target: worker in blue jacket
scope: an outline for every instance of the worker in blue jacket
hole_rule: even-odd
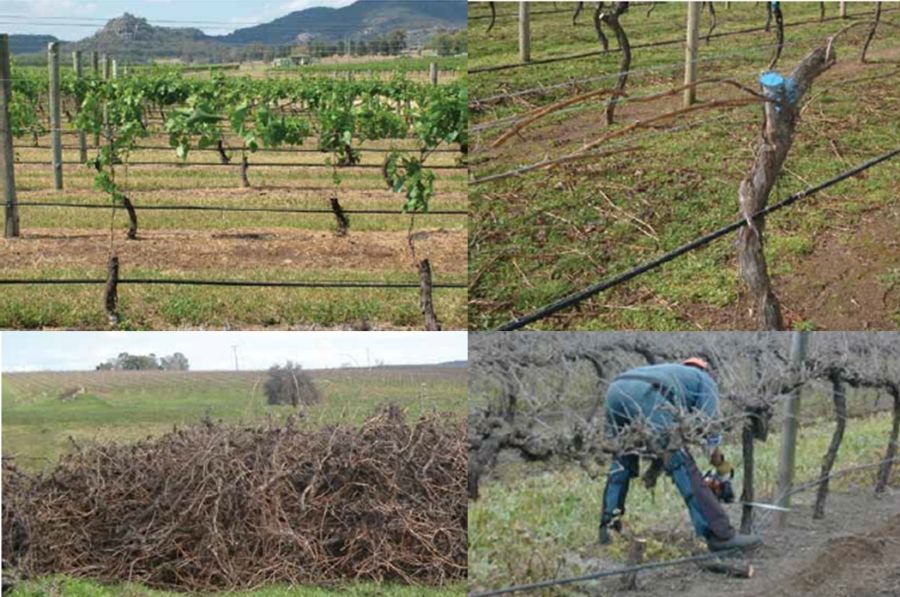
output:
[[[693,357],[680,364],[662,364],[635,368],[618,376],[609,387],[606,396],[606,436],[615,439],[633,425],[643,425],[650,433],[650,440],[641,449],[661,459],[663,468],[672,479],[686,503],[696,534],[705,540],[712,552],[735,548],[746,549],[760,545],[760,539],[753,535],[737,535],[712,490],[705,485],[693,459],[686,449],[668,449],[668,436],[680,415],[697,415],[699,421],[711,421],[718,416],[719,391],[709,364],[701,358]],[[609,543],[609,528],[620,531],[630,479],[638,476],[640,455],[633,449],[626,453],[617,453],[612,463],[604,493],[599,535],[600,543]],[[718,448],[721,438],[718,434],[710,434],[704,439],[712,462],[723,462]]]

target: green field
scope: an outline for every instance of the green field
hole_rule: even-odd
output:
[[[206,417],[229,422],[258,423],[271,419],[281,420],[297,411],[290,406],[268,406],[262,388],[266,372],[138,372],[102,371],[97,372],[31,373],[4,374],[2,384],[3,456],[16,455],[23,467],[35,470],[51,465],[69,445],[70,437],[77,441],[131,441],[164,433],[176,425],[193,424]],[[466,368],[383,367],[368,369],[342,369],[311,371],[314,380],[324,395],[323,403],[311,407],[300,424],[314,426],[340,422],[359,423],[378,408],[392,402],[403,407],[411,418],[423,412],[447,412],[462,417],[466,408]],[[84,387],[84,393],[67,402],[59,401],[60,395]]]
[[[2,379],[3,457],[15,456],[20,467],[33,471],[48,469],[73,441],[83,444],[92,442],[129,441],[163,434],[176,425],[188,425],[206,418],[247,424],[282,421],[297,410],[291,407],[266,405],[262,387],[266,372],[85,372],[4,374]],[[466,411],[466,368],[422,367],[320,370],[310,372],[324,396],[323,403],[311,407],[298,425],[318,426],[337,423],[359,423],[380,407],[392,403],[404,408],[410,421],[423,412],[441,412],[460,419]],[[133,583],[104,587],[90,581],[61,578],[47,578],[23,584],[13,594],[19,597],[102,595],[112,597],[160,597],[177,593],[150,590]],[[343,594],[361,597],[371,595],[446,597],[465,594],[461,587],[382,587],[364,583],[336,590],[307,588],[273,587],[234,594],[246,597],[276,597]],[[59,396],[83,386],[84,392],[70,401],[60,402]]]
[[[736,220],[738,213],[738,186],[750,167],[762,122],[758,105],[703,111],[674,118],[600,145],[609,150],[634,145],[639,149],[470,186],[473,219],[470,226],[470,326],[476,329],[492,328],[568,294],[619,273]],[[766,257],[790,327],[819,329],[895,329],[900,323],[900,296],[894,280],[899,266],[897,252],[878,249],[893,244],[900,163],[896,158],[768,218]],[[613,87],[622,53],[611,53],[496,72],[469,73],[470,103],[495,95],[593,77],[589,82],[490,104],[471,112],[474,147],[470,160],[477,178],[567,154],[613,130],[681,107],[681,93],[652,103],[619,102],[613,127],[605,126],[603,99],[582,103],[537,121],[504,145],[492,150],[489,145],[512,126],[509,118],[591,90]],[[794,143],[769,202],[775,202],[900,145],[900,128],[886,125],[897,101],[896,36],[887,26],[880,29],[869,50],[869,64],[859,64],[859,53],[867,28],[858,26],[836,41],[837,64],[818,78],[804,101]],[[534,329],[751,329],[755,326],[737,269],[731,235],[536,325]],[[683,82],[684,3],[657,3],[648,17],[646,4],[633,4],[620,20],[633,46],[676,39],[674,44],[634,50],[625,92],[635,97],[673,89]],[[761,30],[699,43],[698,79],[732,78],[753,89],[773,52],[774,35]],[[533,16],[531,27],[533,60],[601,49],[591,19],[593,7],[587,4],[575,28],[569,12]],[[849,22],[819,19],[819,2],[785,4],[785,46],[776,69],[785,72]],[[518,62],[516,19],[499,19],[490,34],[484,19],[470,26],[469,69]],[[716,34],[763,27],[765,7],[751,3],[718,4]],[[739,97],[719,84],[698,88],[699,102]],[[850,5],[851,22],[862,21],[871,4]],[[472,3],[469,14],[488,14],[486,3]],[[896,20],[896,7],[885,6],[884,21]],[[700,27],[703,38],[710,24],[704,8]],[[498,15],[514,12],[514,5],[498,4]],[[836,17],[837,4],[827,3],[826,18]],[[618,47],[610,29],[606,29],[613,51]],[[499,119],[499,126],[478,130]]]

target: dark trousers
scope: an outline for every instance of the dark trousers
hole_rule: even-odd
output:
[[[669,453],[664,461],[664,469],[673,481],[686,503],[696,534],[705,539],[714,538],[728,541],[735,532],[728,519],[727,515],[710,489],[703,484],[701,476],[695,462],[687,450],[681,449],[675,452]],[[604,493],[601,520],[601,524],[607,524],[624,514],[626,498],[631,478],[636,478],[639,474],[639,456],[635,454],[616,455],[611,465]]]

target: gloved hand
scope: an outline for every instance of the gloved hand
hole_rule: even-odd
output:
[[[733,477],[734,468],[730,463],[726,461],[724,456],[717,446],[710,455],[710,462],[715,468],[718,475],[723,478]]]

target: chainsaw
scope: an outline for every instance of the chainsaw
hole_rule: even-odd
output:
[[[720,502],[729,503],[734,502],[735,496],[732,484],[732,480],[734,476],[734,469],[732,465],[725,461],[724,457],[721,453],[716,452],[713,457],[712,462],[716,468],[707,471],[704,475],[702,479],[703,484],[708,487]]]

